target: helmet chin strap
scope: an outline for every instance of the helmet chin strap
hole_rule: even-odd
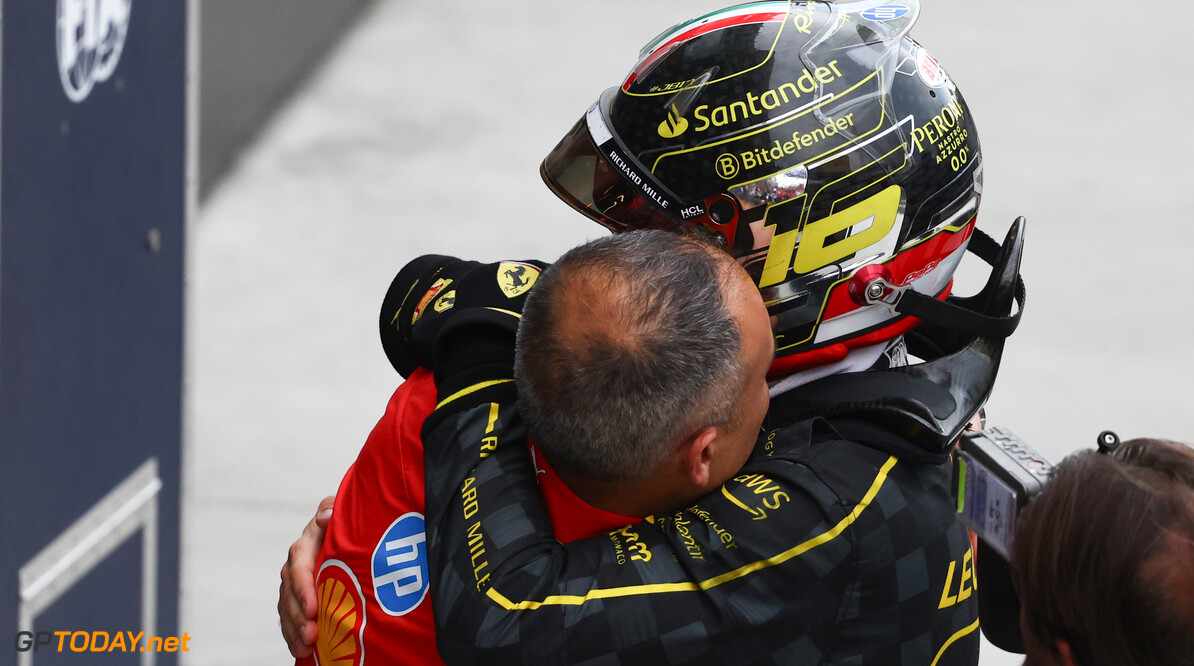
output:
[[[856,416],[895,433],[917,446],[917,450],[899,452],[909,459],[932,459],[946,453],[991,394],[1007,336],[1014,330],[1023,310],[1026,291],[1018,272],[1023,248],[1025,220],[1021,217],[1014,222],[1001,247],[984,234],[971,242],[972,250],[995,267],[984,289],[970,298],[951,298],[944,303],[910,290],[903,291],[889,306],[902,313],[922,318],[921,324],[904,335],[910,354],[925,361],[909,366],[826,377],[777,397],[772,404],[785,403],[784,409],[774,410],[796,421],[817,416]],[[1009,315],[1013,301],[1019,306],[1016,314]],[[934,305],[922,306],[926,300]]]
[[[1017,329],[1026,297],[1026,288],[1017,272],[1004,276],[1008,263],[1014,260],[1018,263],[1022,249],[1025,220],[1020,216],[1013,224],[1002,246],[976,227],[967,248],[995,269],[981,292],[972,297],[941,300],[915,291],[907,285],[892,285],[890,271],[883,265],[865,266],[856,273],[848,286],[850,297],[860,305],[884,305],[894,313],[915,317],[970,337],[1007,338]],[[995,307],[993,300],[1012,296],[1018,305],[1016,313],[1008,315],[998,314],[1010,309],[1010,300],[1007,308]]]

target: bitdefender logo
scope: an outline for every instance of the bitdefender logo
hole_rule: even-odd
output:
[[[72,102],[79,103],[86,99],[96,84],[108,80],[116,70],[128,33],[132,0],[57,0],[57,52],[60,77],[66,95]]]
[[[682,116],[674,104],[669,109],[667,118],[659,125],[658,130],[659,135],[664,138],[674,138],[682,134],[688,129],[689,123],[687,119]]]

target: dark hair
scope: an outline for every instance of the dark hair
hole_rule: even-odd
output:
[[[1109,455],[1086,451],[1069,456],[1058,465],[1044,491],[1026,509],[1018,522],[1011,558],[1012,577],[1023,604],[1026,625],[1044,647],[1055,650],[1054,639],[1066,639],[1080,665],[1194,665],[1194,450],[1179,443],[1138,438],[1124,443]]]
[[[515,372],[520,408],[531,437],[556,467],[595,479],[611,481],[639,480],[653,473],[682,438],[705,426],[725,423],[734,418],[741,393],[740,335],[736,322],[724,303],[722,277],[736,266],[728,255],[694,239],[663,231],[637,231],[599,238],[569,251],[543,273],[526,301],[518,334]]]

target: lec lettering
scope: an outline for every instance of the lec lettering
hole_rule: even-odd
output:
[[[974,574],[972,551],[968,548],[961,562],[960,573],[957,574],[957,582],[955,587],[955,572],[959,563],[955,561],[950,562],[938,609],[944,609],[955,605],[969,598],[977,587],[977,583]]]

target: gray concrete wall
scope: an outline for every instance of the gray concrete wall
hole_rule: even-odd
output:
[[[371,0],[200,0],[200,126],[199,143],[200,197],[205,198],[243,149],[255,136],[274,111],[309,75],[329,49]]]

